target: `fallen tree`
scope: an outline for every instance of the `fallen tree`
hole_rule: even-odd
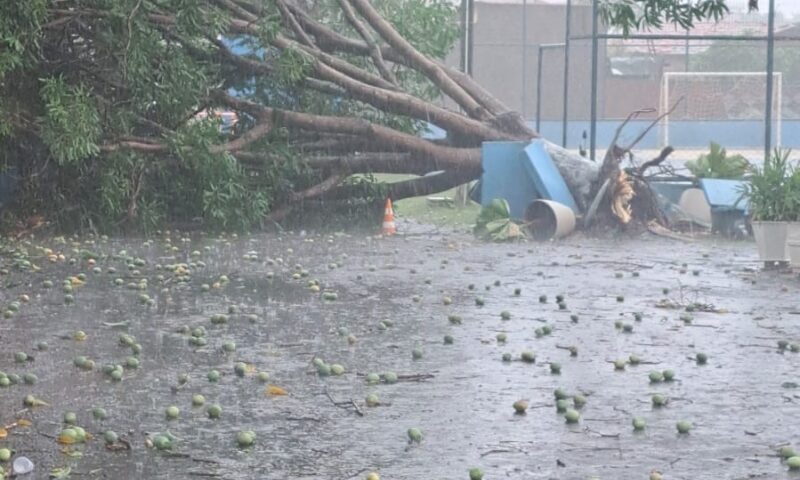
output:
[[[442,63],[458,36],[455,7],[446,0],[157,0],[32,0],[25,2],[3,2],[0,13],[0,133],[4,139],[0,152],[2,164],[18,166],[24,177],[19,210],[49,210],[64,225],[105,229],[128,225],[151,228],[166,220],[199,218],[220,227],[249,227],[269,214],[278,219],[296,205],[315,199],[345,199],[371,195],[401,198],[444,190],[480,176],[480,144],[489,140],[529,140],[539,136],[519,116],[466,75]],[[600,0],[604,21],[623,30],[672,23],[689,26],[697,19],[721,16],[726,10],[724,0]],[[597,165],[551,148],[580,204],[588,206],[596,189]],[[375,185],[356,174],[393,173],[423,174],[441,172],[389,185]],[[432,141],[421,135],[432,124],[446,131],[446,138]]]

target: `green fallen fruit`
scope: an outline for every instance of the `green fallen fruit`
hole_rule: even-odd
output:
[[[24,383],[30,385],[34,384],[38,381],[38,377],[35,374],[31,373],[24,373],[22,377]]]
[[[269,381],[270,377],[269,373],[261,371],[257,373],[256,377],[258,381],[262,383],[267,383],[265,382]]]
[[[193,406],[198,407],[203,406],[205,403],[205,397],[201,394],[196,394],[192,396],[191,402]]]
[[[484,306],[485,304],[485,300],[479,297],[475,299],[475,302],[476,306]]]
[[[14,354],[14,358],[16,362],[21,363],[26,362],[28,359],[28,355],[24,352],[17,352]]]
[[[140,363],[138,359],[135,357],[126,357],[126,361],[125,363],[126,367],[131,369],[135,369],[139,368]]]
[[[394,372],[385,372],[383,375],[383,379],[385,383],[390,384],[398,383],[396,382],[399,380],[398,375]]]
[[[559,388],[558,388],[554,390],[554,396],[556,400],[566,399],[570,397],[569,396],[563,389]]]
[[[179,385],[185,385],[189,380],[189,375],[186,373],[179,373],[177,377],[177,381]]]
[[[632,422],[632,423],[634,430],[639,431],[643,430],[646,426],[646,423],[644,419],[640,417],[635,417]]]
[[[536,328],[534,331],[536,338],[540,338],[544,336],[544,330],[543,332],[542,328]]]
[[[576,423],[578,422],[580,418],[580,414],[577,410],[571,409],[567,409],[564,415],[565,419],[567,423]]]
[[[85,364],[87,361],[87,357],[80,355],[73,358],[73,363],[76,367],[83,368]]]
[[[626,364],[627,362],[623,359],[618,359],[613,362],[614,366],[614,369],[617,370],[622,371],[620,370],[625,370]]]
[[[521,294],[521,288],[515,288],[513,293],[514,293],[515,296],[520,296]]]
[[[558,363],[551,362],[550,365],[550,372],[553,374],[560,374],[561,372],[561,365]]]
[[[800,469],[800,456],[794,456],[787,459],[786,462],[787,465],[790,470],[796,470]]]
[[[567,399],[560,399],[556,400],[556,411],[559,413],[564,413],[569,407],[569,403]]]
[[[620,303],[624,302],[625,298],[623,297],[625,296],[620,295],[616,296],[616,301]]]
[[[73,428],[65,428],[59,433],[58,438],[60,443],[69,445],[70,444],[79,443],[79,437],[77,431]]]
[[[634,320],[638,322],[641,322],[643,318],[643,314],[639,312],[635,312],[637,313],[634,313]]]
[[[504,320],[510,320],[511,318],[511,313],[508,311],[502,311],[500,315],[501,319]]]
[[[371,384],[376,384],[380,382],[380,376],[376,373],[370,373],[366,375],[365,379],[366,383]]]
[[[584,395],[580,394],[576,394],[573,398],[573,402],[575,409],[579,409],[585,406],[587,402],[587,398]]]
[[[454,342],[454,337],[450,335],[445,335],[443,341],[444,344],[447,345],[452,345]]]
[[[461,317],[457,315],[448,315],[448,320],[451,324],[458,325],[462,324],[462,317]]]
[[[18,374],[14,373],[11,373],[7,375],[7,377],[12,385],[16,385],[20,383],[21,382],[21,378]]]
[[[107,413],[105,409],[100,407],[96,407],[92,410],[93,418],[99,421],[103,420],[107,418]]]
[[[380,480],[380,476],[375,472],[371,472],[366,476],[366,480]]]
[[[778,452],[781,457],[782,458],[787,459],[791,457],[797,456],[795,449],[790,446],[782,446],[778,451]]]
[[[218,382],[220,378],[220,372],[216,370],[212,370],[208,372],[207,377],[208,381],[214,383]]]
[[[571,322],[576,324],[579,323],[579,316],[576,314],[571,314],[570,317]]]
[[[623,328],[623,322],[620,320],[616,320],[614,323],[614,327],[619,330]]]
[[[507,334],[502,332],[496,335],[496,340],[498,343],[502,343],[506,342],[507,338]]]
[[[109,430],[104,432],[104,440],[106,444],[110,445],[115,444],[118,440],[118,436],[115,431]]]
[[[135,355],[139,355],[142,351],[142,345],[138,343],[137,343],[131,346],[131,352]]]
[[[484,475],[483,471],[481,469],[477,468],[473,468],[469,470],[469,476],[470,480],[482,480]]]
[[[679,433],[683,434],[687,433],[692,429],[692,425],[691,423],[687,421],[681,420],[676,423],[676,428]]]
[[[538,301],[539,299],[539,303],[547,303],[547,296],[545,295],[540,295]]]
[[[651,398],[652,404],[656,407],[660,407],[665,405],[668,401],[667,397],[661,394],[654,394]]]
[[[332,372],[331,366],[327,364],[323,364],[318,366],[317,367],[317,372],[319,376],[324,377],[330,376]]]
[[[422,439],[423,436],[421,430],[417,428],[410,428],[407,432],[408,437],[410,442],[420,443]]]
[[[207,408],[206,412],[209,418],[214,419],[218,419],[222,413],[222,409],[220,405],[216,404],[213,404],[208,407]]]
[[[170,450],[172,447],[172,442],[168,436],[162,435],[157,435],[152,440],[154,447],[158,450]]]
[[[227,353],[231,353],[235,351],[236,350],[236,346],[235,342],[231,341],[227,341],[222,344],[222,350]]]
[[[85,442],[87,438],[87,434],[85,430],[81,427],[75,426],[70,427],[75,431],[76,435],[76,440],[81,443]]]
[[[63,422],[66,424],[71,425],[75,425],[77,422],[77,417],[75,413],[73,412],[65,412],[63,416]]]
[[[662,373],[664,381],[665,381],[669,382],[674,380],[675,376],[675,372],[674,371],[670,369],[665,369]]]
[[[552,326],[550,325],[544,325],[541,327],[544,335],[550,335],[552,332]]]
[[[253,445],[255,441],[255,433],[252,431],[241,431],[237,433],[236,440],[237,444],[240,448],[244,448],[249,447]]]
[[[790,343],[786,340],[780,340],[777,342],[779,350],[784,350],[788,348],[789,344]]]
[[[11,456],[11,451],[7,448],[0,448],[0,462],[6,462],[10,460]]]
[[[247,369],[247,365],[242,362],[238,362],[234,364],[234,371],[236,375],[240,377],[244,377],[246,375]]]
[[[513,407],[516,413],[519,414],[524,414],[528,408],[530,403],[526,400],[518,400],[513,403]]]
[[[534,363],[536,358],[535,354],[533,352],[529,351],[523,351],[520,356],[520,357],[523,362],[530,363]]]
[[[706,364],[708,359],[707,355],[704,353],[698,353],[697,352],[696,357],[697,364],[702,365]]]
[[[623,326],[622,328],[624,333],[632,333],[633,331],[633,325],[631,324],[623,324]]]
[[[641,358],[634,354],[631,354],[628,359],[628,362],[632,365],[637,365],[641,363]]]
[[[344,374],[345,373],[345,369],[342,365],[338,364],[332,364],[330,367],[331,374],[335,376],[340,376]]]
[[[110,378],[114,381],[121,381],[123,377],[123,371],[118,369],[114,369],[110,374]]]
[[[443,297],[443,305],[447,306],[452,304],[452,299],[449,297]]]
[[[368,407],[374,407],[380,405],[379,397],[375,394],[370,394],[366,397],[365,402]]]
[[[664,376],[662,372],[658,371],[651,371],[648,376],[651,383],[658,383],[664,381]]]
[[[180,409],[176,406],[170,406],[165,409],[165,417],[169,420],[173,420],[178,418],[180,414]]]
[[[422,358],[423,356],[423,351],[419,348],[414,348],[412,351],[412,359],[414,360],[418,360]]]

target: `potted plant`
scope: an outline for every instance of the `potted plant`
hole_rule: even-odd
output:
[[[757,244],[760,259],[765,262],[785,262],[789,259],[787,245],[790,221],[795,220],[798,212],[793,208],[794,196],[795,172],[789,160],[790,150],[776,149],[773,154],[765,158],[763,167],[751,166],[750,171],[749,183],[745,188],[744,195],[749,201],[753,232]]]
[[[788,182],[787,189],[787,208],[790,220],[787,233],[787,246],[789,258],[793,266],[800,267],[800,168],[795,168]]]

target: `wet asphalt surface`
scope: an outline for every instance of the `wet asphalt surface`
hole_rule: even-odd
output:
[[[378,471],[383,479],[467,479],[469,468],[481,467],[487,479],[646,479],[654,469],[669,479],[799,479],[775,453],[780,445],[800,446],[800,353],[778,349],[778,340],[800,343],[800,281],[790,273],[761,271],[753,243],[707,240],[685,243],[649,236],[620,239],[589,239],[577,235],[560,243],[484,244],[465,234],[400,223],[404,235],[379,239],[363,233],[258,235],[227,238],[163,234],[144,245],[141,239],[34,240],[23,246],[36,270],[6,254],[0,301],[4,308],[28,294],[12,317],[0,321],[0,369],[7,374],[35,373],[37,382],[0,388],[0,424],[29,419],[33,425],[11,427],[0,445],[32,459],[37,469],[23,478],[46,478],[52,468],[70,466],[73,478],[350,479]],[[587,397],[578,422],[569,424],[555,406],[554,389]],[[113,381],[101,366],[124,363],[133,351],[119,342],[120,333],[132,335],[141,348],[138,368],[125,368],[122,381]],[[85,444],[57,444],[64,412],[72,412],[91,437]],[[102,439],[104,430],[114,430],[132,449],[107,450]],[[195,393],[223,408],[218,420],[208,418],[205,407],[192,407]],[[341,376],[319,376],[314,358],[346,368]],[[148,447],[149,439],[167,432],[174,437],[171,452]],[[83,272],[86,282],[73,281],[74,304],[66,304],[61,282]],[[367,384],[366,373],[398,373],[398,383]],[[238,448],[235,435],[241,430],[254,430],[257,439],[251,448]],[[191,345],[185,327],[207,329],[205,346]],[[670,369],[676,374],[673,382],[650,383],[649,372]],[[76,355],[95,360],[96,368],[87,371],[73,365]],[[616,370],[612,361],[638,355],[641,363]],[[414,426],[424,433],[421,443],[410,443],[406,431]],[[28,408],[22,402],[30,394],[50,405]],[[515,415],[512,403],[528,399],[527,415]],[[694,424],[689,434],[678,434],[675,424],[683,419]],[[178,419],[166,420],[164,411],[171,404],[181,409]],[[64,260],[49,261],[42,247],[65,254]],[[289,395],[267,395],[267,385],[281,386]],[[249,365],[243,378],[233,372],[236,361]],[[523,350],[535,353],[535,364],[519,361]],[[663,394],[667,405],[654,408],[651,395]],[[93,407],[106,408],[106,420],[92,418]],[[637,433],[630,423],[640,416],[648,425]],[[382,405],[369,408],[364,399],[375,393]],[[211,323],[212,314],[228,314],[225,324]],[[222,373],[216,384],[206,378],[212,368]],[[15,362],[15,352],[26,352],[33,360]],[[224,342],[235,342],[235,352],[223,352]],[[696,361],[697,352],[708,356],[705,366]],[[185,272],[165,268],[185,262]],[[256,371],[270,374],[267,382],[259,381]],[[76,331],[86,332],[85,341],[74,340]],[[560,364],[560,374],[551,374],[551,363]],[[308,287],[316,279],[322,293]],[[88,257],[96,257],[96,274]]]

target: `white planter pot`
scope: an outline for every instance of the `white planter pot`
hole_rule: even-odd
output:
[[[788,247],[791,265],[796,268],[800,268],[800,241],[788,241]]]
[[[757,221],[752,222],[753,231],[758,250],[760,260],[766,262],[784,262],[789,260],[787,241],[789,227],[787,222]]]

